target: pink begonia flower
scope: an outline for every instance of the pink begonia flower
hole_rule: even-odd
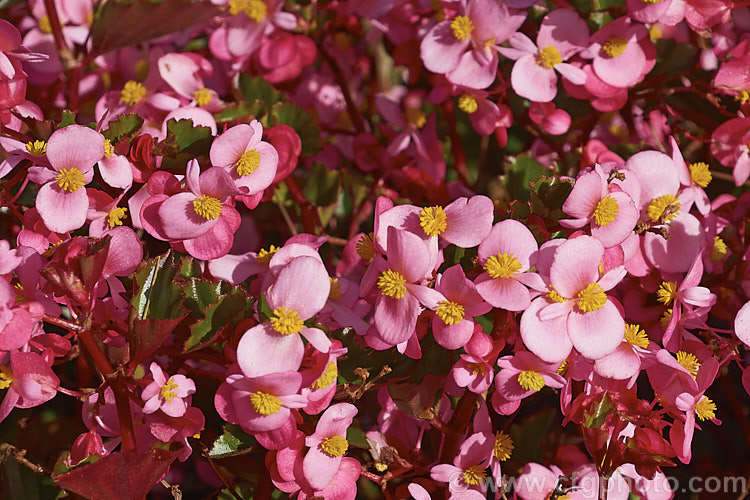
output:
[[[455,364],[451,371],[452,377],[458,387],[465,387],[477,394],[482,394],[489,388],[495,375],[494,366],[497,357],[502,347],[499,343],[495,344],[490,336],[476,329],[473,335],[465,345],[466,354],[460,354],[460,358]]]
[[[313,40],[308,36],[283,32],[277,32],[263,41],[259,49],[253,55],[254,65],[259,75],[269,83],[274,84],[296,79],[306,67],[311,65],[315,62],[317,55],[317,48]]]
[[[47,359],[36,353],[30,352],[11,352],[10,357],[10,364],[0,366],[0,388],[8,389],[0,405],[0,422],[5,419],[14,407],[23,408],[30,408],[40,405],[54,397],[57,393],[60,381],[51,369],[52,355]]]
[[[624,338],[615,351],[608,355],[595,361],[593,366],[594,372],[602,377],[618,380],[628,380],[628,388],[632,387],[641,371],[643,359],[658,351],[658,346],[649,340],[645,332],[636,324],[628,323],[625,328]]]
[[[492,397],[492,406],[499,414],[506,415],[513,413],[520,406],[521,400],[539,391],[544,387],[561,388],[566,384],[565,379],[556,372],[560,368],[560,363],[546,363],[530,352],[524,351],[518,351],[515,355],[501,357],[496,364],[501,368],[494,380],[495,390]]]
[[[487,403],[482,397],[479,400],[480,405],[475,414],[473,421],[473,431],[492,436],[494,433],[494,442],[493,451],[489,462],[489,466],[492,476],[496,484],[500,484],[503,479],[501,462],[507,461],[512,455],[514,444],[512,438],[506,433],[502,431],[493,431],[493,426]]]
[[[210,152],[211,165],[225,169],[229,173],[242,194],[251,195],[262,192],[274,181],[279,160],[279,156],[275,148],[270,144],[262,140],[263,127],[256,119],[249,124],[238,124],[220,135],[213,141]]]
[[[368,323],[362,319],[368,314],[371,308],[369,303],[359,297],[359,283],[342,277],[330,278],[331,286],[328,299],[318,318],[323,324],[330,325],[332,329],[343,328],[352,328],[360,335],[365,335],[369,327]]]
[[[315,432],[306,438],[305,443],[309,450],[303,459],[303,469],[304,477],[314,490],[323,490],[338,472],[342,459],[348,448],[349,444],[346,439],[347,431],[358,411],[354,405],[347,403],[339,403],[328,408],[321,416],[316,425]]]
[[[659,234],[647,232],[642,235],[642,252],[648,263],[665,273],[678,273],[687,272],[690,267],[705,245],[706,241],[704,228],[700,221],[691,214],[682,212],[668,224],[669,239],[666,239]],[[679,201],[671,206],[679,206]]]
[[[105,192],[91,188],[86,188],[89,201],[89,208],[87,214],[87,219],[89,222],[89,235],[95,237],[101,237],[108,230],[122,225],[123,219],[127,217],[127,208],[118,206],[118,205],[125,193],[122,194],[115,199],[113,199]]]
[[[535,264],[538,247],[536,240],[528,228],[523,224],[510,218],[494,225],[485,239],[479,244],[478,253],[479,260],[483,266],[484,272],[477,277],[475,281],[477,290],[484,300],[493,306],[511,311],[521,311],[530,306],[530,293],[522,281],[525,272]]]
[[[93,179],[93,167],[104,155],[104,139],[101,134],[87,127],[75,125],[56,130],[50,137],[45,150],[50,167],[30,167],[28,176],[31,181],[42,185],[36,197],[36,207],[45,224],[51,231],[62,233],[78,229],[84,225],[89,205],[89,200],[83,187]]]
[[[270,34],[277,28],[290,31],[296,27],[297,19],[294,14],[282,11],[284,4],[283,0],[241,0],[237,1],[221,0],[211,0],[214,5],[228,5],[228,11],[231,16],[227,21],[225,25],[214,31],[210,39],[212,51],[216,48],[224,48],[219,52],[225,52],[230,59],[251,55],[260,45],[263,37]]]
[[[616,185],[608,183],[607,173],[598,164],[595,169],[587,173],[579,175],[571,192],[562,208],[564,212],[576,218],[574,219],[562,219],[559,223],[565,227],[581,228],[590,223],[591,229],[591,235],[601,241],[604,247],[611,247],[623,242],[632,232],[639,218],[639,212],[630,196]]]
[[[302,368],[300,372],[302,376],[302,389],[301,394],[307,398],[308,403],[302,410],[309,415],[319,414],[329,406],[336,391],[338,372],[337,359],[347,353],[347,348],[343,348],[341,342],[334,340],[328,353],[322,353],[308,344],[305,349],[305,359],[303,359]]]
[[[509,108],[505,105],[499,105],[488,98],[488,93],[482,90],[465,87],[455,87],[461,93],[458,99],[458,108],[467,113],[474,129],[478,134],[486,136],[493,134],[498,127],[508,127],[512,125],[512,115]]]
[[[733,169],[733,175],[736,186],[742,185],[750,176],[750,118],[734,118],[726,121],[717,127],[712,133],[711,152],[722,165]]]
[[[427,69],[435,73],[444,74],[451,83],[477,89],[487,88],[495,79],[498,62],[496,46],[509,38],[521,25],[526,17],[525,13],[518,11],[511,12],[503,3],[487,2],[480,0],[465,0],[460,2],[459,14],[451,20],[446,20],[438,23],[425,35],[420,44],[420,55]]]
[[[161,409],[166,414],[172,417],[180,417],[184,415],[189,404],[185,399],[195,393],[196,389],[193,380],[179,374],[167,378],[160,366],[156,363],[152,362],[149,368],[153,378],[152,382],[144,388],[141,396],[145,403],[143,407],[143,414],[149,414]]]
[[[499,52],[509,58],[516,60],[511,73],[511,83],[514,91],[521,96],[537,102],[548,102],[553,100],[557,92],[557,81],[556,70],[573,83],[581,86],[586,81],[586,75],[580,68],[564,62],[585,48],[589,41],[589,31],[586,23],[573,9],[557,9],[550,12],[541,23],[535,44],[523,33],[517,32],[510,39],[511,48],[499,48]]]
[[[750,301],[748,301],[740,308],[735,317],[734,322],[734,326],[735,334],[745,345],[750,346]]]
[[[609,479],[607,487],[607,496],[608,500],[629,500],[631,491],[636,495],[645,500],[668,500],[674,497],[674,494],[668,478],[658,469],[655,475],[650,479],[638,473],[635,465],[631,464],[623,464],[616,469]]]
[[[560,477],[569,477],[558,467],[552,464],[549,469],[537,463],[528,463],[524,466],[523,474],[518,477],[514,484],[516,495],[523,500],[545,500],[551,497],[560,485]],[[575,478],[574,486],[568,489],[563,489],[565,497],[570,500],[592,500],[598,498],[599,488],[599,477],[596,473],[596,468],[588,463],[575,470],[571,476]]]
[[[204,429],[205,423],[205,417],[200,409],[190,406],[182,416],[178,417],[169,416],[162,412],[144,415],[144,420],[152,436],[164,443],[174,442],[184,444],[178,453],[178,458],[182,463],[189,458],[192,452],[192,448],[189,443],[188,438],[194,437]]]
[[[688,212],[694,202],[696,207],[701,215],[706,216],[711,210],[711,202],[704,190],[712,180],[712,176],[708,164],[704,162],[696,162],[688,165],[685,161],[674,137],[670,137],[670,142],[672,149],[672,158],[676,166],[682,188],[679,198],[684,204],[683,210]]]
[[[730,0],[685,0],[686,4],[685,19],[691,28],[696,31],[703,31],[708,30],[719,24],[729,23],[732,13],[733,2]]]
[[[555,104],[551,102],[542,103],[538,102],[532,102],[529,108],[529,116],[534,123],[541,125],[546,132],[552,135],[560,135],[564,134],[569,130],[572,120],[569,114],[564,109],[556,109]]]
[[[389,124],[401,130],[390,142],[385,151],[391,156],[395,156],[404,151],[413,143],[418,155],[426,156],[427,154],[421,135],[420,130],[426,124],[426,116],[419,108],[413,107],[407,107],[403,112],[400,108],[398,104],[382,94],[378,94],[375,98],[375,103],[378,111]]]
[[[642,23],[653,23],[658,22],[671,6],[673,0],[661,0],[657,2],[653,2],[644,0],[626,0],[626,3],[630,16],[634,19]]]
[[[16,297],[16,290],[6,279],[0,278],[0,351],[13,351],[23,348],[40,327],[40,322],[45,311],[41,304],[34,302],[19,301]]]
[[[158,68],[160,76],[175,92],[186,100],[192,105],[200,107],[212,112],[221,111],[222,103],[216,91],[205,86],[203,77],[209,77],[213,70],[211,63],[200,55],[193,53],[169,53],[160,57],[158,61]]]
[[[604,256],[604,247],[597,239],[584,235],[563,242],[555,250],[549,274],[550,284],[549,293],[534,300],[531,305],[523,314],[520,325],[521,335],[527,348],[543,360],[559,362],[567,357],[570,347],[575,347],[577,351],[586,357],[595,360],[610,354],[618,347],[624,336],[625,323],[617,307],[605,292],[615,287],[627,273],[621,265],[600,276],[599,266]],[[566,332],[570,342],[560,340],[561,333],[558,329]]]
[[[319,312],[325,304],[330,290],[330,281],[326,270],[319,258],[301,256],[293,259],[282,268],[275,281],[266,292],[266,300],[273,313],[270,321],[259,324],[245,332],[239,342],[237,349],[237,359],[242,372],[249,377],[256,377],[279,371],[295,371],[300,367],[304,352],[304,346],[300,335],[304,336],[318,351],[328,352],[332,343],[321,329],[304,326],[304,322]],[[305,282],[305,286],[298,285]]]
[[[439,464],[432,467],[430,474],[435,481],[447,483],[449,490],[453,494],[469,490],[481,491],[486,478],[486,470],[494,449],[495,439],[491,433],[478,432],[466,438],[460,446],[458,454],[454,459],[452,464]]]
[[[69,465],[75,465],[90,456],[96,455],[102,457],[107,455],[108,451],[104,448],[104,444],[102,438],[94,429],[90,430],[79,435],[74,441],[71,447]]]

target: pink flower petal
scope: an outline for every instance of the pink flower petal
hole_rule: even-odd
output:
[[[608,355],[615,351],[622,341],[624,336],[625,323],[616,306],[609,299],[600,309],[584,313],[580,312],[576,309],[572,310],[568,318],[567,326],[568,334],[573,345],[585,358],[596,360]]]
[[[270,373],[299,370],[304,353],[304,345],[299,335],[282,335],[275,331],[269,323],[263,323],[246,331],[238,343],[237,352],[237,361],[246,377],[258,377]]]
[[[535,55],[527,55],[518,59],[512,68],[511,77],[511,83],[514,91],[522,97],[538,102],[549,102],[553,100],[557,92],[557,75],[553,69],[544,67],[537,64]]]

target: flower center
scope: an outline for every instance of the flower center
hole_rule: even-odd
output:
[[[274,330],[283,335],[288,335],[297,333],[301,331],[304,325],[304,324],[299,315],[299,313],[285,306],[281,306],[273,310],[274,317],[270,319],[271,324]]]
[[[407,120],[409,124],[420,130],[426,123],[426,118],[424,113],[421,109],[415,108],[407,108],[404,113]]]
[[[738,92],[739,93],[735,96],[735,100],[740,102],[741,106],[747,103],[750,99],[750,91],[746,90],[742,90]]]
[[[671,320],[672,312],[672,308],[668,308],[663,314],[659,321],[661,326],[663,330],[666,330]]]
[[[329,277],[330,285],[329,298],[336,300],[341,298],[343,294],[342,288],[338,278],[333,278]]]
[[[357,242],[356,245],[356,250],[359,256],[364,260],[368,262],[372,260],[376,254],[374,243],[374,233],[364,234]]]
[[[704,162],[699,162],[695,163],[691,163],[689,166],[690,175],[693,182],[703,188],[708,186],[712,179],[712,175],[709,168],[708,164]]]
[[[450,301],[442,300],[438,302],[438,307],[436,310],[436,315],[447,325],[452,325],[460,323],[464,318],[464,307],[460,304]]]
[[[422,210],[419,217],[420,221],[420,225],[424,231],[426,235],[433,237],[433,236],[437,236],[445,231],[447,226],[447,216],[442,207],[440,206],[433,207],[427,207]]]
[[[230,14],[235,15],[243,11],[247,6],[247,0],[230,0],[228,4],[228,9]]]
[[[486,368],[484,364],[480,363],[468,363],[467,365],[467,369],[471,369],[472,376],[473,375],[477,375],[484,376],[486,372]]]
[[[607,55],[612,58],[620,56],[626,49],[628,45],[626,38],[614,37],[607,40],[607,41],[602,48]]]
[[[104,157],[109,158],[111,158],[114,151],[114,147],[109,139],[105,139],[104,144]]]
[[[562,59],[559,51],[555,47],[550,45],[540,49],[539,53],[536,59],[537,64],[543,67],[552,69],[556,65],[562,63]]]
[[[256,412],[261,415],[267,415],[276,414],[281,408],[281,401],[276,396],[262,392],[257,392],[250,395],[251,404]]]
[[[605,195],[599,202],[593,213],[595,223],[599,226],[607,226],[615,220],[619,212],[619,207],[616,200],[611,195]]]
[[[567,359],[561,362],[560,366],[556,369],[555,373],[564,377],[567,372],[568,368],[568,363]]]
[[[683,351],[678,351],[676,356],[678,363],[682,366],[695,378],[701,365],[697,358],[694,354]]]
[[[459,15],[451,22],[451,27],[453,34],[456,39],[460,41],[470,37],[472,32],[474,28],[472,21],[467,16]]]
[[[51,22],[49,17],[45,15],[46,16],[44,16],[38,20],[38,26],[40,30],[41,31],[46,34],[52,34],[52,27]]]
[[[121,219],[126,217],[127,208],[119,207],[115,207],[108,213],[107,218],[108,224],[110,228],[117,226],[119,226],[123,224]]]
[[[177,398],[177,394],[175,390],[178,386],[176,382],[174,382],[171,378],[160,388],[160,396],[165,399],[167,403],[172,403],[173,398]]]
[[[339,457],[344,455],[348,448],[348,442],[344,436],[337,435],[324,439],[319,445],[322,452],[331,457]]]
[[[716,404],[709,398],[704,395],[701,400],[695,405],[695,409],[696,415],[699,420],[703,421],[707,420],[714,419],[717,408]]]
[[[632,346],[636,346],[644,349],[648,347],[649,343],[649,339],[646,333],[642,330],[638,324],[627,324],[625,328],[625,332],[624,337],[625,341]]]
[[[504,252],[492,256],[487,260],[484,266],[484,270],[488,273],[491,278],[513,278],[518,275],[522,266],[520,262],[510,253]]]
[[[520,386],[525,390],[540,391],[545,385],[543,377],[538,373],[534,371],[528,370],[524,370],[518,374],[517,379]]]
[[[478,485],[486,479],[486,472],[484,468],[480,465],[474,465],[464,470],[463,475],[463,479],[465,484],[470,485]]]
[[[125,83],[120,95],[120,101],[125,104],[131,106],[139,102],[146,94],[146,89],[144,85],[133,80],[130,80]]]
[[[336,363],[329,361],[326,368],[324,372],[319,378],[315,380],[312,385],[312,389],[322,389],[328,387],[336,381],[338,375],[338,371]]]
[[[254,173],[259,167],[261,157],[259,152],[253,149],[243,153],[237,161],[237,175],[244,176]]]
[[[493,452],[493,456],[499,461],[507,461],[511,456],[514,446],[512,438],[507,434],[501,431],[497,431],[495,437],[495,442]]]
[[[249,0],[244,10],[246,16],[251,19],[257,22],[262,21],[266,17],[267,11],[267,7],[265,3],[261,0]]]
[[[677,292],[677,283],[672,281],[668,282],[662,282],[662,283],[657,291],[657,300],[662,303],[668,305],[674,298]]]
[[[62,168],[56,177],[57,185],[62,189],[68,192],[73,192],[79,189],[85,185],[85,181],[84,174],[78,169],[74,167],[69,169]]]
[[[649,204],[647,210],[649,219],[654,222],[658,222],[663,219],[666,222],[672,221],[680,212],[681,205],[678,199],[674,195],[666,194],[652,200]]]
[[[256,257],[256,262],[260,264],[267,264],[279,248],[272,244],[268,250],[262,248],[258,253]]]
[[[377,286],[382,295],[398,299],[403,298],[406,292],[405,281],[406,281],[403,275],[390,269],[381,273],[377,282]]]
[[[0,389],[7,389],[11,385],[13,378],[10,370],[8,366],[2,365],[4,366],[0,366]]]
[[[712,251],[710,255],[710,261],[717,262],[723,259],[727,252],[727,247],[725,243],[719,236],[715,236],[714,243]]]
[[[584,313],[595,311],[603,307],[607,300],[606,292],[596,283],[592,283],[578,293],[578,301],[577,305],[579,310]]]
[[[46,154],[46,141],[36,140],[32,142],[30,140],[25,146],[25,148],[29,154],[40,157]]]
[[[464,94],[459,97],[458,102],[458,107],[466,113],[471,114],[477,111],[478,107],[477,101],[474,97],[467,94]]]
[[[197,106],[201,107],[209,103],[212,99],[212,95],[210,91],[205,87],[201,87],[201,88],[193,92],[193,96]]]
[[[548,285],[549,291],[546,295],[546,298],[554,302],[559,303],[565,302],[566,299],[560,295],[557,291],[553,289],[552,284]]]
[[[196,214],[207,220],[212,220],[218,218],[222,212],[222,203],[216,198],[205,195],[202,195],[193,201],[193,207]]]

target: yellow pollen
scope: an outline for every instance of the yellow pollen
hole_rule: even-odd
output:
[[[459,97],[458,102],[458,107],[463,111],[469,114],[471,114],[477,111],[478,107],[477,101],[474,97],[467,94],[464,94]]]
[[[160,389],[160,396],[165,399],[167,403],[172,403],[173,398],[177,398],[177,394],[174,389],[176,389],[178,386],[176,382],[175,383],[171,377]]]
[[[247,0],[230,0],[228,4],[228,8],[230,15],[235,15],[239,13],[244,11],[248,4]]]
[[[46,34],[51,34],[52,32],[52,27],[51,22],[49,17],[45,15],[46,16],[44,16],[38,20],[38,26],[40,30],[41,31]]]
[[[659,321],[661,326],[663,330],[666,330],[671,320],[672,312],[672,308],[668,308],[663,314]]]
[[[735,100],[740,102],[741,106],[747,103],[750,98],[750,91],[746,90],[742,90],[735,96]]]
[[[495,437],[495,442],[493,452],[493,457],[499,461],[507,461],[511,456],[514,446],[512,438],[507,434],[501,431],[497,431]]]
[[[4,365],[0,367],[0,389],[7,389],[11,385],[13,378],[10,370],[8,366]]]
[[[376,253],[374,242],[374,233],[364,234],[356,243],[356,250],[358,254],[361,258],[367,262],[371,261],[375,257]]]
[[[279,248],[272,244],[268,250],[262,248],[258,253],[256,257],[256,262],[260,264],[267,264]]]
[[[649,36],[650,40],[654,41],[662,38],[663,34],[661,30],[657,24],[652,24],[649,28]]]
[[[459,15],[451,22],[451,27],[453,34],[456,39],[460,41],[470,37],[472,32],[474,28],[472,21],[467,16]]]
[[[438,317],[447,325],[454,325],[460,323],[464,318],[464,307],[460,304],[446,300],[442,300],[438,302],[438,307],[435,312]]]
[[[526,370],[519,373],[517,377],[518,382],[521,387],[525,390],[540,391],[545,385],[543,377],[539,373],[530,370]]]
[[[710,420],[715,418],[715,413],[717,409],[716,405],[709,397],[703,396],[701,400],[695,405],[695,411],[696,415],[700,421]]]
[[[657,222],[663,217],[665,222],[669,222],[676,218],[680,211],[681,205],[678,199],[674,195],[666,194],[654,199],[649,203],[647,211],[649,219],[652,221]]]
[[[144,85],[133,80],[130,80],[125,83],[120,95],[120,101],[127,105],[132,106],[138,103],[145,95],[147,91]]]
[[[445,231],[447,227],[447,216],[442,207],[440,206],[433,207],[427,207],[422,210],[419,215],[420,225],[427,236],[437,236]]]
[[[551,283],[548,287],[550,291],[546,294],[546,298],[554,302],[559,303],[565,302],[566,299],[560,295],[557,291],[553,289]]]
[[[612,58],[617,57],[624,53],[627,48],[628,44],[626,39],[618,37],[614,37],[607,40],[607,41],[602,48],[607,55]]]
[[[659,3],[664,0],[642,0],[643,3],[651,4],[655,4]]]
[[[697,357],[694,354],[683,351],[678,351],[676,355],[677,360],[679,364],[685,368],[693,377],[696,377],[699,369],[701,365],[698,361]]]
[[[29,154],[40,157],[46,154],[46,141],[36,140],[32,142],[30,140],[25,146],[25,148]]]
[[[245,15],[249,18],[257,22],[262,21],[266,17],[267,11],[267,7],[265,3],[261,0],[249,0],[246,7],[244,9]]]
[[[328,387],[332,384],[337,380],[338,372],[337,365],[333,361],[329,361],[327,365],[326,369],[322,375],[317,379],[313,383],[311,387],[315,390],[318,389],[322,389]]]
[[[657,291],[657,300],[663,304],[668,305],[674,298],[677,292],[677,283],[672,281],[668,282],[662,282],[662,283]]]
[[[536,59],[537,65],[548,68],[552,68],[556,65],[562,63],[562,59],[560,54],[558,50],[553,46],[550,45],[540,49]]]
[[[301,331],[304,325],[304,324],[299,315],[299,313],[285,306],[281,306],[273,310],[274,317],[270,318],[271,325],[274,330],[283,335],[288,335],[297,333]]]
[[[90,26],[93,24],[94,16],[93,10],[87,14],[86,23],[89,27]]]
[[[319,445],[321,451],[330,457],[338,457],[342,456],[346,453],[349,444],[345,437],[337,435],[324,439]]]
[[[497,43],[495,38],[493,38],[486,40],[483,44],[483,45],[485,49],[490,47],[491,46],[496,45],[496,43]]]
[[[109,158],[111,158],[114,151],[114,148],[109,139],[105,139],[104,144],[104,157]]]
[[[255,392],[250,395],[251,404],[256,412],[261,415],[267,415],[276,414],[281,408],[281,401],[276,396],[262,392]]]
[[[377,286],[382,295],[398,299],[402,299],[406,292],[405,280],[404,276],[399,273],[389,269],[390,270],[383,271],[377,281]]]
[[[578,301],[577,305],[579,310],[584,313],[595,311],[603,307],[607,300],[606,292],[596,283],[592,283],[578,293]]]
[[[520,262],[510,253],[504,252],[491,256],[484,265],[484,270],[488,273],[491,278],[513,278],[518,275],[522,266]]]
[[[696,163],[691,163],[689,166],[690,175],[693,182],[699,186],[703,188],[707,187],[712,179],[712,175],[709,168],[708,164],[704,162],[698,162]]]
[[[197,106],[201,107],[209,103],[212,99],[212,95],[210,91],[205,87],[201,87],[201,88],[193,92],[193,96]]]
[[[201,195],[193,201],[193,208],[196,214],[207,220],[212,220],[218,218],[222,212],[222,205],[221,201],[213,197],[205,195]]]
[[[338,278],[333,278],[329,277],[330,285],[329,298],[336,300],[341,298],[343,294],[342,288]]]
[[[567,359],[562,361],[562,362],[555,372],[559,375],[563,376],[567,373],[568,367],[568,363]]]
[[[244,176],[254,173],[259,167],[261,156],[255,149],[253,149],[243,153],[237,161],[236,165],[237,167],[237,175]]]
[[[417,129],[421,129],[425,125],[426,121],[426,117],[424,113],[421,109],[415,108],[407,108],[404,113],[407,120],[409,124],[417,128]]]
[[[85,180],[84,175],[78,168],[72,167],[74,168],[67,169],[63,168],[56,177],[57,185],[62,189],[68,192],[73,192],[79,189],[85,185]]]
[[[714,239],[714,243],[712,251],[710,255],[710,261],[717,262],[723,259],[727,252],[727,247],[724,241],[717,235]]]
[[[471,369],[472,375],[477,375],[484,376],[486,372],[486,368],[484,364],[480,363],[468,363],[467,365],[467,369]]]
[[[115,226],[119,226],[123,224],[121,219],[126,217],[127,208],[121,207],[115,207],[108,213],[107,218],[108,224],[110,228],[114,228]]]
[[[470,485],[478,485],[486,479],[486,472],[484,468],[480,465],[474,465],[464,470],[463,475],[463,480],[465,484]]]
[[[625,332],[624,337],[625,341],[632,346],[636,346],[644,349],[648,347],[649,343],[649,339],[646,333],[642,330],[638,324],[627,324],[625,328]]]
[[[598,203],[593,213],[595,223],[599,226],[607,226],[615,220],[619,212],[619,207],[615,198],[609,195],[605,195]]]

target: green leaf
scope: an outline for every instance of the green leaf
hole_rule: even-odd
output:
[[[191,278],[198,277],[202,274],[200,267],[197,262],[193,257],[185,256],[181,258],[179,263],[180,269],[179,273],[181,278],[188,280]]]
[[[302,154],[309,156],[313,156],[319,152],[322,146],[319,126],[315,117],[311,114],[299,107],[290,103],[277,103],[271,109],[272,125],[279,124],[286,124],[293,128],[300,138],[302,143]]]
[[[213,459],[219,459],[238,455],[250,452],[256,442],[254,438],[243,431],[239,426],[232,424],[226,424],[223,429],[223,435],[218,438],[213,444],[209,452],[209,456]]]
[[[256,117],[261,115],[266,112],[263,103],[257,100],[255,103],[244,102],[244,101],[225,108],[214,116],[217,123],[224,123],[247,117]]]
[[[355,446],[367,449],[370,447],[363,431],[359,426],[358,422],[357,421],[347,429],[346,439],[350,444]]]
[[[178,275],[178,270],[174,263],[174,255],[170,252],[164,255],[146,261],[136,273],[136,290],[132,299],[131,321],[135,319],[175,319],[186,312],[182,306],[182,292],[180,287],[172,283],[173,279]]]
[[[235,294],[220,297],[216,303],[212,304],[205,309],[205,318],[193,324],[190,328],[191,335],[184,345],[184,352],[200,349],[213,342],[219,338],[219,334],[234,326],[242,319],[248,316],[252,308],[252,304],[248,297],[243,296],[241,291]]]
[[[133,113],[119,115],[115,120],[109,122],[109,128],[103,132],[104,137],[113,143],[117,143],[125,138],[134,134],[141,129],[144,120],[138,115]]]
[[[62,113],[62,117],[60,122],[58,126],[58,129],[67,127],[68,126],[76,124],[76,113],[65,109]]]
[[[512,164],[506,167],[505,186],[511,198],[526,201],[530,201],[530,183],[536,180],[548,171],[544,166],[536,160],[528,156],[523,155],[516,157]]]
[[[564,203],[567,199],[575,183],[571,180],[565,179],[559,179],[545,175],[536,180],[531,183],[530,188],[531,205],[534,213],[541,216],[550,218],[556,221],[565,216],[561,209]]]
[[[332,205],[338,201],[342,185],[340,172],[329,170],[323,163],[316,163],[311,172],[307,174],[308,181],[304,186],[303,191],[306,197],[318,207]]]
[[[195,316],[202,317],[204,309],[218,300],[219,296],[228,292],[231,287],[226,282],[220,281],[216,282],[192,278],[184,285],[185,299],[185,305],[191,312]]]
[[[177,145],[177,152],[187,152],[196,155],[208,156],[213,138],[210,128],[202,126],[195,126],[191,120],[185,119],[178,120],[170,119],[167,124],[168,135],[166,141],[170,141],[170,135],[173,135]]]
[[[604,423],[607,417],[614,409],[615,405],[605,392],[600,400],[593,405],[593,413],[585,412],[584,415],[584,421],[583,423],[586,428],[591,428],[600,429]]]
[[[670,39],[660,39],[656,41],[657,53],[657,62],[650,74],[655,76],[663,74],[674,75],[693,69],[697,63],[699,54],[697,48],[690,44],[678,43]]]
[[[283,101],[283,95],[279,92],[269,83],[261,77],[252,78],[243,73],[240,76],[239,88],[243,95],[251,105],[257,108],[256,115],[265,115],[274,105]]]

